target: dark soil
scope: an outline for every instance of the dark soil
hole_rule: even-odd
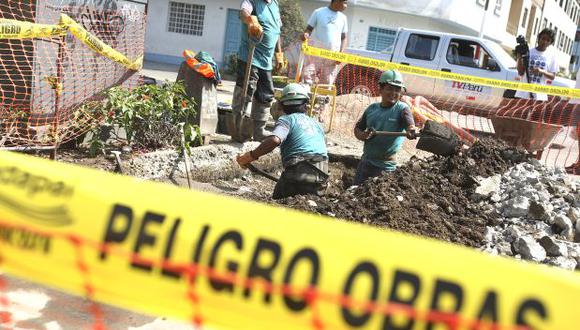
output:
[[[451,157],[434,156],[428,159],[414,159],[394,172],[369,180],[361,186],[348,188],[353,182],[357,160],[351,157],[343,159],[331,159],[330,169],[331,173],[328,191],[326,197],[308,196],[299,196],[275,202],[270,198],[274,185],[272,181],[249,173],[240,178],[216,181],[201,189],[274,204],[280,204],[293,208],[419,235],[475,247],[481,246],[486,226],[495,224],[496,214],[492,212],[487,212],[470,198],[476,187],[475,177],[480,176],[486,177],[504,172],[514,164],[525,160],[528,156],[525,151],[513,148],[498,140],[484,139],[469,149]],[[63,150],[59,152],[58,160],[108,171],[115,171],[115,162],[102,156],[89,158],[86,151],[72,150]],[[271,174],[279,176],[281,171],[275,171]],[[186,180],[182,182],[173,184],[186,185]],[[47,153],[38,156],[46,157]]]
[[[450,157],[433,157],[426,160],[412,159],[407,165],[400,167],[397,171],[369,180],[359,187],[353,187],[345,191],[332,191],[324,198],[313,196],[297,196],[279,202],[289,207],[411,233],[469,246],[477,247],[481,245],[486,226],[495,224],[496,213],[486,212],[470,198],[476,187],[476,175],[485,177],[504,172],[513,165],[526,159],[527,155],[525,151],[512,148],[497,140],[488,139],[482,140],[466,151]],[[349,172],[344,172],[341,181],[352,180],[352,177],[348,178]]]

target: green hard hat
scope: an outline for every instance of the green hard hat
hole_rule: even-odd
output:
[[[405,87],[401,73],[395,70],[387,70],[382,73],[380,79],[379,78],[379,83],[383,84],[384,83],[394,86],[405,88]]]
[[[307,89],[301,85],[296,83],[292,83],[284,87],[280,101],[283,105],[300,105],[305,103],[309,101],[309,98]]]

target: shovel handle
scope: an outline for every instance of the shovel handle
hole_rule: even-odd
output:
[[[405,136],[408,134],[405,132],[400,132],[382,131],[376,131],[373,133],[377,136]]]
[[[279,178],[269,174],[250,163],[246,165],[249,170],[254,173],[262,176],[271,180],[275,182],[278,182]]]

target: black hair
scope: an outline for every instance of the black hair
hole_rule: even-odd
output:
[[[549,28],[544,28],[538,35],[538,39],[540,39],[543,34],[547,35],[551,40],[551,45],[554,44],[556,38],[556,34],[555,31]]]
[[[301,112],[304,113],[306,113],[307,109],[307,100],[304,100],[304,103],[296,105],[282,105],[282,108],[285,114],[289,114]]]

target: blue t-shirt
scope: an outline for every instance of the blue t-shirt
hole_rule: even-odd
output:
[[[262,0],[250,0],[253,6],[253,10],[252,15],[256,15],[260,24],[264,30],[262,41],[256,45],[252,65],[263,70],[271,71],[273,67],[272,64],[275,48],[281,33],[281,28],[282,24],[279,9],[278,0],[272,0],[269,4]],[[248,28],[246,24],[242,24],[242,29],[241,42],[239,50],[239,58],[244,61],[247,61],[249,49],[248,38]]]
[[[272,134],[278,137],[282,142],[280,146],[283,164],[287,162],[292,158],[307,155],[320,155],[327,158],[327,150],[325,141],[325,137],[323,129],[317,121],[303,113],[292,113],[292,114],[281,116],[276,123]]]
[[[410,111],[408,107],[405,103],[399,101],[389,108],[382,107],[380,103],[371,104],[365,111],[361,119],[357,124],[357,127],[362,130],[369,128],[373,128],[378,131],[404,132],[408,125],[415,125],[412,121],[412,115],[409,116]],[[405,139],[404,136],[393,137],[389,136],[377,136],[365,141],[362,158],[365,159],[375,166],[382,168],[388,171],[394,171],[396,168],[396,162],[388,159],[400,150]],[[411,124],[408,122],[410,117]]]

